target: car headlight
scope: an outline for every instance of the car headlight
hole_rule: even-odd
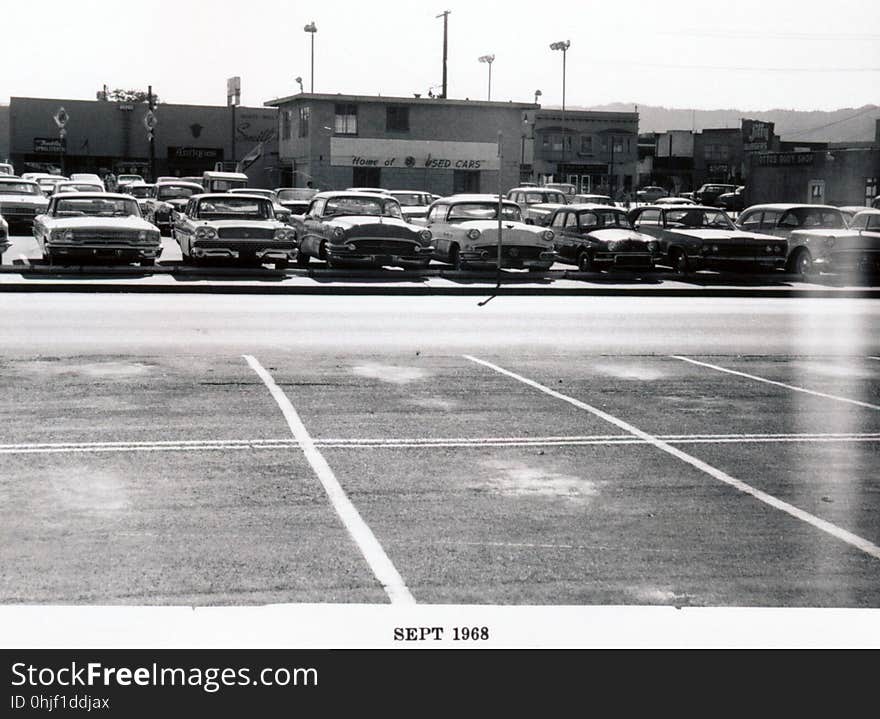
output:
[[[782,247],[779,245],[775,245],[773,249],[775,254],[780,254],[782,251]]]
[[[148,236],[147,232],[145,231],[140,231],[138,234],[138,240],[141,241],[146,241]]]
[[[765,246],[765,251],[768,253],[772,253],[773,251],[773,246],[768,244],[768,245]]]
[[[647,248],[649,252],[653,254],[654,253],[658,252],[659,248],[659,244],[654,241],[652,241],[647,243]]]
[[[419,237],[424,241],[430,241],[432,238],[432,234],[430,230],[424,229],[419,232]]]
[[[217,234],[215,229],[212,227],[202,226],[197,229],[195,234],[197,239],[211,239],[215,238]]]
[[[541,233],[542,240],[543,239],[549,241],[553,240],[555,236],[554,232],[551,230],[546,230]]]
[[[338,227],[333,230],[333,234],[336,239],[341,239],[345,236],[345,232],[343,228],[339,227]]]
[[[712,245],[711,250],[714,253],[718,253],[719,251],[719,246],[717,245]]]
[[[71,242],[74,238],[74,234],[72,230],[68,230],[63,233],[62,238],[66,241]]]
[[[275,230],[274,235],[274,239],[284,241],[292,239],[293,235],[293,231],[284,228],[280,228]]]
[[[478,240],[481,236],[481,231],[476,228],[468,230],[466,234],[467,238],[471,240]]]

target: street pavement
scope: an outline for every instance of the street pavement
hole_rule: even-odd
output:
[[[868,299],[498,298],[481,307],[476,298],[115,295],[6,293],[0,296],[0,538],[0,603],[74,604],[451,603],[515,604],[880,607],[880,498],[876,471],[880,438],[880,304]]]

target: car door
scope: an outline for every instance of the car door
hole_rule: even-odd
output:
[[[449,259],[452,240],[452,232],[450,227],[446,222],[447,211],[449,206],[445,204],[435,204],[429,211],[426,217],[426,227],[431,231],[435,249],[432,255],[433,258],[445,261]]]
[[[554,232],[554,248],[557,252],[562,260],[569,261],[572,257],[572,247],[573,239],[570,233],[565,230],[566,219],[572,213],[562,210],[557,210],[554,213],[547,227]]]
[[[326,203],[326,198],[320,198],[311,202],[308,210],[303,220],[303,236],[300,241],[300,250],[309,255],[320,258],[321,243],[323,240],[323,223],[322,216]]]
[[[196,200],[190,200],[182,211],[177,213],[173,221],[174,237],[184,254],[190,253],[194,230],[193,223],[191,218],[195,211]]]
[[[637,212],[634,218],[633,223],[634,228],[639,232],[650,236],[659,241],[660,249],[664,254],[667,250],[668,239],[664,235],[662,223],[661,213],[660,209],[648,208]]]

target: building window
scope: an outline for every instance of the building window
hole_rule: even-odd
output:
[[[593,137],[590,135],[581,136],[581,153],[588,154],[592,154],[593,150]]]
[[[298,136],[302,138],[308,137],[309,133],[310,107],[306,106],[307,107],[301,107],[299,111],[299,117]]]
[[[386,123],[386,130],[390,132],[409,132],[410,129],[409,114],[410,107],[400,106],[387,106]]]
[[[291,112],[286,110],[280,113],[281,125],[281,137],[286,140],[291,138]]]
[[[334,130],[335,134],[352,135],[357,135],[357,107],[353,104],[335,104],[335,123]]]
[[[729,148],[727,145],[715,144],[707,144],[704,148],[704,156],[707,161],[725,161],[729,159]]]

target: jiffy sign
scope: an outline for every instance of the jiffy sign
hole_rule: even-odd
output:
[[[399,167],[407,169],[472,170],[499,170],[497,143],[389,140],[362,138],[333,138],[331,140],[331,164],[335,166],[374,167]]]

